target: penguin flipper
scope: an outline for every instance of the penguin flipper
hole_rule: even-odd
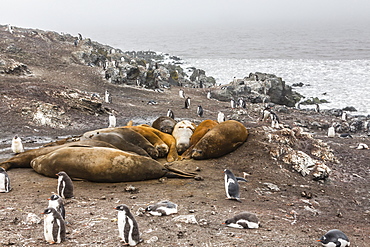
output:
[[[240,177],[236,177],[236,180],[238,181],[249,182],[244,178]]]

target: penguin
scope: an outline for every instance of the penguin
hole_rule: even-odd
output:
[[[236,101],[233,99],[231,99],[230,104],[232,109],[235,109],[236,107]]]
[[[217,121],[220,123],[225,121],[225,117],[224,113],[222,113],[221,111],[219,112],[218,113]]]
[[[154,216],[164,216],[172,214],[176,214],[178,212],[177,209],[178,205],[174,203],[167,200],[163,201],[161,201],[155,204],[150,205],[144,210]]]
[[[179,91],[179,95],[181,98],[185,98],[185,94],[183,89],[180,89]]]
[[[140,237],[140,235],[138,225],[132,214],[127,206],[123,204],[121,204],[115,208],[118,212],[118,224],[119,236],[125,244],[126,245],[135,246],[143,240]]]
[[[344,121],[347,121],[347,113],[344,111],[343,110],[341,118],[343,122]]]
[[[168,109],[167,113],[167,117],[169,117],[173,119],[174,119],[174,114],[172,110],[170,109]]]
[[[110,94],[107,89],[105,92],[105,103],[111,103],[110,98]]]
[[[64,172],[62,171],[56,174],[58,177],[58,182],[57,191],[58,195],[65,199],[66,198],[71,198],[74,196],[73,193],[73,184],[71,178]]]
[[[332,229],[326,233],[318,240],[316,241],[321,242],[322,246],[331,247],[348,247],[350,246],[350,242],[347,236],[341,231],[337,229]]]
[[[351,134],[347,133],[342,133],[342,135],[341,133],[339,137],[344,138],[353,138]]]
[[[79,40],[82,40],[83,39],[81,34],[79,33],[78,32]]]
[[[110,113],[109,116],[108,121],[109,119],[109,124],[108,128],[112,128],[116,127],[116,118],[114,114],[112,113]]]
[[[159,103],[155,102],[157,101],[151,100],[146,103],[149,105],[156,105]]]
[[[272,128],[279,128],[279,119],[276,113],[275,113],[271,111],[270,110],[271,125]]]
[[[319,104],[316,103],[315,106],[316,104],[315,111],[318,113],[320,113],[320,108]]]
[[[207,93],[207,99],[211,99],[211,92],[209,90]]]
[[[11,148],[14,153],[17,154],[24,152],[24,150],[21,138],[16,135],[15,135],[12,140],[12,143]]]
[[[271,111],[271,107],[267,106],[267,108],[266,106],[262,112],[262,116],[261,121],[265,121],[270,117]]]
[[[52,208],[56,209],[57,212],[59,212],[63,219],[64,221],[65,219],[65,210],[63,200],[59,195],[54,194],[47,200],[49,200],[48,207],[52,207]]]
[[[365,149],[369,149],[368,145],[364,143],[359,143],[356,149],[360,150]]]
[[[234,228],[247,229],[254,228],[258,228],[260,223],[259,220],[255,214],[248,212],[243,212],[225,221],[223,224],[226,224],[226,226]]]
[[[246,108],[246,104],[243,98],[239,98],[238,103],[238,104],[240,108],[244,108],[245,109]]]
[[[7,173],[4,168],[0,167],[0,192],[3,193],[7,193],[11,191],[10,179]]]
[[[201,105],[200,104],[197,108],[197,113],[198,117],[202,117],[203,115],[203,109]]]
[[[328,137],[331,138],[335,137],[335,128],[332,126],[328,128]]]
[[[189,109],[190,107],[190,99],[192,98],[188,97],[187,97],[185,101],[185,109]]]
[[[240,200],[240,196],[239,187],[238,181],[242,181],[247,182],[247,180],[243,178],[237,177],[235,177],[233,173],[230,170],[226,169],[224,171],[225,176],[224,177],[225,184],[225,188],[227,199],[233,199],[238,201],[239,202],[243,202]]]
[[[75,41],[74,39],[74,46],[77,47],[79,42],[77,38]]]
[[[50,207],[47,207],[42,214],[44,214],[44,236],[46,241],[51,244],[64,242],[66,234],[65,223],[62,217],[59,212],[57,212],[54,208]]]

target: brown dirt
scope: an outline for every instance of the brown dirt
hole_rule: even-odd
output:
[[[125,183],[94,183],[86,181],[74,181],[75,198],[66,200],[67,239],[62,246],[120,246],[117,227],[115,205],[126,203],[136,215],[143,241],[142,246],[321,246],[315,240],[321,237],[327,230],[338,228],[345,232],[351,241],[351,246],[368,246],[370,239],[370,217],[369,172],[370,156],[369,150],[356,150],[348,147],[361,142],[370,144],[369,138],[356,133],[353,139],[327,138],[324,130],[309,130],[318,138],[329,144],[340,163],[327,164],[334,171],[326,182],[314,181],[310,176],[304,177],[278,161],[271,159],[268,146],[263,141],[258,126],[265,125],[257,121],[262,105],[249,104],[247,109],[248,115],[243,115],[241,120],[250,131],[247,142],[235,151],[221,158],[202,161],[188,160],[174,163],[185,171],[194,171],[199,167],[199,174],[204,180],[182,179],[155,180]],[[202,120],[196,116],[196,105],[201,104],[205,111],[203,119],[216,119],[219,109],[230,116],[234,113],[227,102],[206,99],[206,89],[185,89],[185,93],[192,98],[191,110],[182,109],[184,100],[178,98],[178,88],[173,88],[162,93],[131,87],[110,84],[104,81],[100,69],[77,64],[65,59],[75,47],[61,43],[53,43],[41,48],[38,40],[33,46],[23,38],[7,37],[8,33],[0,33],[5,36],[1,48],[11,43],[35,53],[40,52],[40,57],[22,57],[6,53],[2,55],[27,64],[34,74],[31,78],[0,74],[1,154],[2,161],[11,156],[10,145],[11,139],[16,133],[24,140],[26,149],[37,147],[48,141],[107,126],[108,114],[93,115],[70,107],[69,103],[49,93],[73,89],[104,95],[107,88],[113,96],[113,102],[102,106],[116,111],[118,125],[123,125],[133,118],[135,124],[150,123],[159,116],[166,114],[168,107],[173,110],[176,118],[184,118],[198,122]],[[1,193],[0,218],[1,246],[48,246],[43,239],[43,223],[28,225],[24,223],[29,212],[39,215],[47,205],[47,198],[56,190],[57,178],[50,178],[37,174],[30,168],[8,170],[13,189],[10,193]],[[38,101],[52,103],[64,109],[71,120],[71,124],[64,129],[37,126],[29,115],[22,113],[22,107]],[[171,220],[176,216],[157,217],[144,215],[140,213],[146,205],[166,198],[180,205],[178,215],[194,214],[199,224],[177,223]],[[225,199],[223,171],[226,167],[239,177],[244,172],[250,173],[247,183],[240,183],[242,203]],[[249,211],[257,214],[261,222],[260,229],[242,230],[225,227],[221,222],[243,211]],[[291,127],[299,120],[331,122],[331,117],[316,113],[288,109],[288,113],[279,113],[282,122]],[[274,192],[266,188],[265,182],[276,184],[281,190]],[[137,194],[124,191],[129,184],[139,189]],[[313,197],[309,199],[300,196],[303,191],[312,193]],[[149,100],[156,100],[159,105],[146,105]],[[154,243],[146,243],[154,237],[159,238]]]

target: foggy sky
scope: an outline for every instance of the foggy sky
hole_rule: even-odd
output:
[[[354,25],[370,23],[370,0],[364,0],[228,0],[111,0],[101,1],[79,0],[1,0],[0,24],[4,25],[9,23],[13,26],[34,28],[71,33],[82,32],[95,29],[132,28],[168,27],[189,28],[196,26],[213,27],[220,27],[232,25],[238,26],[249,25],[303,25],[310,24],[323,25],[327,24],[342,25]]]

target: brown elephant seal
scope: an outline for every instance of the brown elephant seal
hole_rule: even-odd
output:
[[[243,124],[234,120],[229,120],[219,124],[214,127],[203,136],[197,143],[193,148],[191,153],[191,157],[195,159],[201,159],[216,158],[224,155],[233,151],[245,142],[248,136],[248,131]]]
[[[196,125],[188,120],[182,120],[176,124],[173,130],[172,134],[176,140],[176,145],[177,151],[180,155],[181,154],[190,146],[190,139],[196,127]]]
[[[95,140],[104,141],[113,145],[119,149],[125,151],[129,151],[134,152],[140,155],[149,156],[157,160],[159,154],[156,148],[143,136],[139,133],[130,128],[124,128],[119,127],[115,128],[108,128],[95,130],[86,132],[81,136],[80,140],[86,140],[90,139]]]
[[[152,123],[152,127],[161,131],[168,134],[172,134],[174,127],[176,124],[177,123],[173,118],[165,116],[162,116],[158,118]]]
[[[208,119],[201,122],[195,129],[193,134],[190,139],[190,145],[186,151],[182,154],[181,158],[184,159],[190,159],[192,150],[196,143],[209,131],[218,124],[218,122],[213,120]]]
[[[54,177],[59,171],[63,171],[73,178],[80,178],[96,182],[123,182],[156,179],[164,176],[175,177],[194,177],[194,174],[179,173],[175,174],[170,174],[168,169],[157,161],[151,158],[142,156],[135,154],[112,148],[100,147],[64,147],[47,154],[37,157],[31,161],[31,166],[36,172],[49,177]]]
[[[13,157],[1,163],[0,162],[0,167],[2,167],[6,170],[10,169],[11,168],[30,168],[30,164],[33,159],[39,156],[44,155],[56,150],[64,147],[75,146],[89,146],[106,147],[115,148],[114,146],[108,143],[94,140],[87,140],[83,141],[69,142],[62,145],[57,145],[53,146],[43,147],[35,149],[28,150]]]

